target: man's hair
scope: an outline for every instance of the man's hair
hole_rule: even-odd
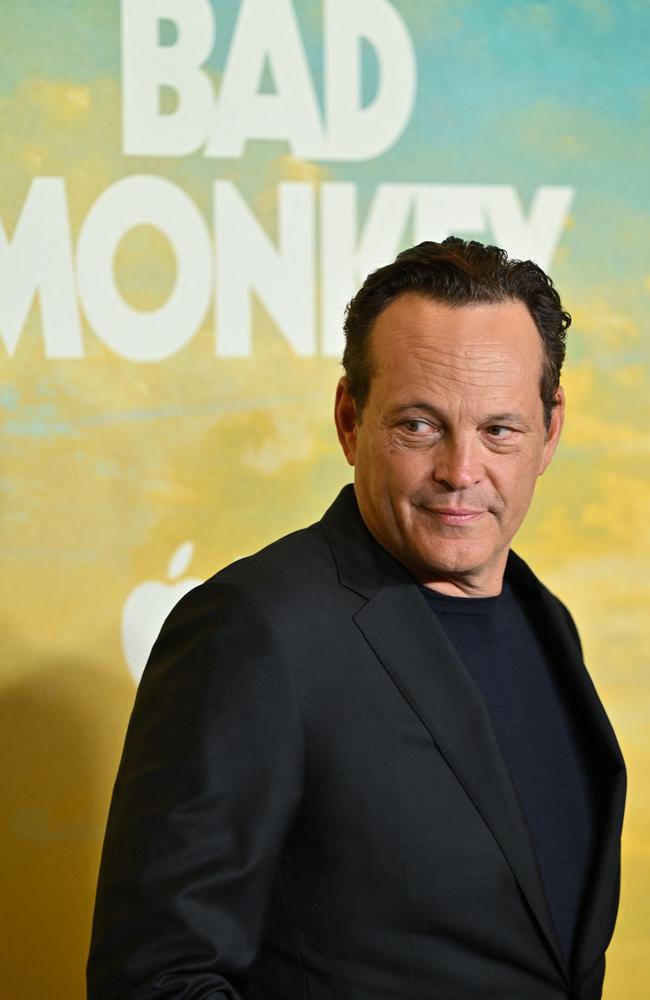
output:
[[[392,300],[404,293],[413,293],[456,307],[473,304],[495,304],[513,300],[522,302],[527,308],[541,336],[543,348],[543,360],[540,388],[545,425],[548,430],[564,359],[566,331],[571,322],[571,315],[564,310],[551,279],[536,263],[508,258],[507,253],[498,247],[450,236],[440,243],[427,241],[400,253],[394,262],[372,272],[347,306],[344,324],[346,343],[342,363],[349,382],[349,390],[355,402],[359,419],[368,396],[374,371],[369,339],[375,321]]]

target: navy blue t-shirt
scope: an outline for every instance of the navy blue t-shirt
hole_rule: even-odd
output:
[[[565,956],[571,959],[582,899],[596,843],[596,815],[590,788],[588,759],[580,737],[579,721],[571,712],[561,686],[562,663],[552,663],[519,596],[515,592],[506,572],[502,592],[499,596],[479,598],[453,597],[420,587],[484,699],[501,749],[530,828],[549,906]]]

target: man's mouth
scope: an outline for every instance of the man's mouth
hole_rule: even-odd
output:
[[[436,516],[443,524],[456,525],[467,524],[477,520],[485,513],[485,509],[453,508],[427,508],[428,511]]]

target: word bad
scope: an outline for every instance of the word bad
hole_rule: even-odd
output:
[[[242,0],[216,99],[212,79],[204,66],[214,47],[216,31],[214,10],[208,0],[122,0],[122,80],[123,152],[131,155],[182,156],[203,148],[207,157],[242,157],[248,139],[286,140],[294,156],[312,160],[363,160],[380,155],[396,141],[410,119],[416,92],[417,68],[411,38],[401,17],[387,0],[323,0],[323,69],[324,117],[321,113],[293,5],[289,0]],[[372,101],[362,105],[362,42],[371,49],[376,63],[378,83]],[[177,39],[171,44],[161,44],[160,23],[172,22]],[[164,87],[174,95],[177,106],[173,112],[161,112],[161,97]],[[260,90],[264,71],[270,72],[274,87],[272,94]]]
[[[64,178],[39,177],[32,183],[11,241],[0,224],[0,336],[10,356],[15,352],[34,296],[39,295],[45,355],[49,358],[81,358],[84,352],[79,305],[97,337],[118,356],[137,362],[157,361],[181,351],[202,325],[214,301],[215,353],[223,357],[248,357],[252,354],[251,301],[254,294],[265,307],[283,338],[300,356],[340,356],[343,346],[342,321],[345,305],[367,273],[393,259],[410,231],[414,242],[442,239],[452,232],[491,240],[521,259],[531,258],[546,269],[558,244],[574,192],[570,187],[538,187],[526,214],[516,190],[510,185],[450,185],[390,183],[379,184],[360,228],[356,184],[283,182],[277,192],[277,239],[272,241],[235,185],[229,181],[216,181],[213,186],[213,232],[189,195],[169,180],[153,175],[132,175],[109,186],[90,207],[74,249]],[[135,226],[152,225],[165,236],[174,252],[177,267],[172,291],[161,307],[148,311],[136,310],[125,301],[115,280],[114,259],[120,242]]]

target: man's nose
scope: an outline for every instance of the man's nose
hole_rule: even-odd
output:
[[[453,490],[465,489],[479,482],[482,474],[482,468],[479,442],[468,437],[458,438],[448,435],[438,445],[435,451],[433,478]]]

